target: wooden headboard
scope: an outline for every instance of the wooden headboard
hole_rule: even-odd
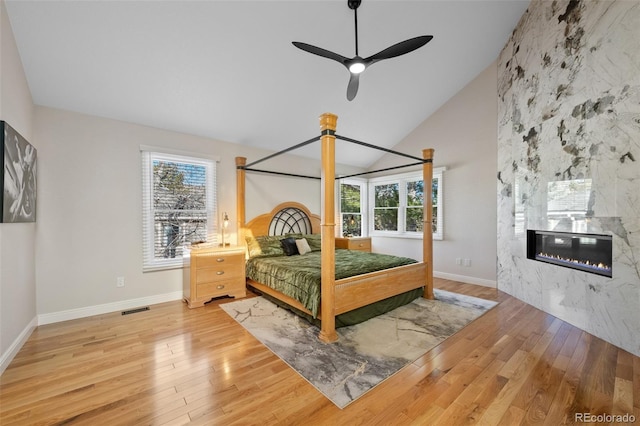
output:
[[[314,234],[320,233],[320,225],[321,221],[320,216],[311,213],[307,207],[300,203],[294,202],[284,202],[275,207],[271,212],[260,215],[256,217],[244,225],[243,230],[243,235],[248,236],[281,235],[291,233]]]

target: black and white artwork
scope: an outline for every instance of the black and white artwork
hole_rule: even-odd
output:
[[[3,189],[3,196],[0,202],[3,223],[22,222],[36,222],[36,174],[37,152],[35,148],[6,122],[0,121],[3,131],[3,148],[2,152],[4,167],[4,171],[0,176],[0,183]]]

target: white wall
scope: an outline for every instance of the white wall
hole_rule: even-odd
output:
[[[36,290],[35,273],[35,234],[38,223],[2,223],[0,227],[0,372],[2,372],[21,344],[28,336],[35,325],[36,312],[35,295]],[[37,149],[41,146],[32,136],[33,104],[4,4],[0,0],[0,118],[8,123]]]
[[[496,286],[496,209],[495,181],[497,166],[497,68],[494,62],[392,149],[421,157],[421,149],[434,148],[434,167],[447,166],[444,175],[444,240],[434,242],[434,275],[482,285]],[[374,251],[419,258],[422,252],[421,240],[375,237],[372,240]],[[371,170],[406,163],[394,156],[387,155],[373,166]],[[456,258],[471,259],[471,267],[466,267],[455,263]]]
[[[172,298],[183,290],[181,270],[142,273],[140,145],[149,145],[220,156],[218,167],[218,206],[221,211],[227,211],[231,220],[230,230],[232,241],[236,239],[236,187],[235,156],[246,156],[249,163],[271,153],[239,145],[60,110],[36,107],[36,138],[42,141],[42,148],[39,152],[39,204],[36,260],[37,264],[37,311],[40,316],[122,301],[165,295]],[[246,185],[247,199],[247,219],[269,211],[279,203],[292,200],[306,204],[314,214],[320,212],[320,181],[247,173]],[[320,176],[320,162],[287,155],[260,164],[259,168]],[[125,276],[125,288],[116,288],[116,276]],[[339,169],[345,173],[353,169]]]

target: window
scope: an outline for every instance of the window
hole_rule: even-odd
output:
[[[365,210],[366,186],[366,181],[351,179],[346,179],[340,182],[340,211],[341,235],[358,237],[364,235],[363,231],[367,229],[364,221],[364,215],[361,213]]]
[[[372,218],[372,234],[382,236],[421,237],[423,230],[423,213],[424,185],[421,172],[404,174],[371,179],[370,186],[371,205],[370,210]],[[443,233],[442,202],[442,176],[444,168],[434,169],[431,192],[432,208],[432,230],[434,239],[442,239]]]
[[[400,201],[400,187],[399,183],[391,183],[389,184],[382,184],[374,185],[374,205],[373,218],[375,231],[398,231],[398,224]]]
[[[167,152],[159,152],[142,148],[143,218],[143,270],[147,271],[182,267],[182,256],[185,245],[198,241],[206,241],[215,242],[216,238],[214,217],[216,218],[215,159],[203,158]]]

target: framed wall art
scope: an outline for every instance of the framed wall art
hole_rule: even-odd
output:
[[[36,222],[36,186],[37,152],[32,145],[5,121],[0,121],[2,129],[2,149],[1,153],[4,166],[4,171],[0,175],[0,185],[3,189],[3,196],[0,200],[0,209],[2,213],[1,223]]]

